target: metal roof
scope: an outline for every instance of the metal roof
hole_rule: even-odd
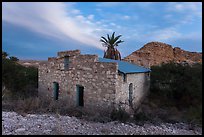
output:
[[[143,73],[152,71],[150,69],[139,66],[138,65],[123,61],[118,60],[114,60],[105,58],[99,58],[99,62],[114,62],[118,63],[118,70],[126,74],[127,73]]]

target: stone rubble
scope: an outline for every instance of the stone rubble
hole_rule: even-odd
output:
[[[116,121],[109,122],[107,123],[103,123],[88,121],[74,117],[56,115],[44,114],[28,114],[23,116],[18,114],[15,112],[2,112],[2,134],[5,135],[202,135],[202,128],[198,128],[193,130],[188,128],[190,127],[186,124],[182,123],[170,124],[172,123],[164,123],[155,125],[150,123],[146,123],[142,126],[137,125],[132,123],[123,123]]]

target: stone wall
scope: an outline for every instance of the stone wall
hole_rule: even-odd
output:
[[[71,50],[67,51],[62,51],[57,53],[58,58],[59,57],[72,56],[80,55],[80,50]]]
[[[53,82],[59,82],[59,97],[58,101],[65,100],[67,101],[67,105],[71,107],[76,107],[76,85],[80,85],[84,87],[84,105],[83,109],[89,109],[90,111],[107,110],[112,110],[109,108],[113,108],[115,97],[117,79],[118,67],[117,63],[112,63],[98,62],[98,55],[84,55],[78,54],[79,52],[74,51],[74,53],[70,52],[63,52],[58,53],[59,56],[55,58],[49,58],[47,62],[39,65],[39,94],[45,93],[45,95],[52,99],[53,93]],[[68,70],[64,70],[64,56],[69,53],[69,66]]]
[[[147,94],[149,90],[150,84],[150,80],[149,73],[136,73],[132,74],[126,74],[126,77],[124,81],[124,75],[118,75],[118,80],[116,96],[116,104],[117,104],[122,108],[128,112],[131,113],[134,111],[132,110],[136,110],[143,100],[144,98]],[[133,84],[132,97],[133,100],[132,101],[133,107],[130,106],[129,101],[129,87],[131,83]]]
[[[39,94],[44,95],[53,100],[53,82],[59,83],[59,95],[58,102],[65,101],[69,107],[77,107],[77,85],[84,86],[84,94],[83,98],[84,102],[84,107],[80,107],[84,110],[87,110],[94,113],[103,111],[108,113],[112,111],[112,109],[122,107],[128,112],[129,112],[138,107],[145,96],[149,89],[149,78],[148,73],[142,73],[126,74],[126,78],[124,82],[124,77],[122,73],[118,73],[118,64],[113,62],[98,62],[98,55],[81,55],[79,50],[73,51],[58,52],[58,57],[50,57],[47,62],[44,62],[39,65]],[[129,102],[129,86],[131,82],[133,84],[132,105],[134,107],[130,107]],[[65,60],[68,56],[68,67],[69,68],[65,69]]]

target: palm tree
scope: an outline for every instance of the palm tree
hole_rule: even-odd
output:
[[[115,36],[115,32],[114,31],[111,37],[110,37],[108,33],[107,36],[107,40],[106,38],[102,36],[100,40],[101,41],[103,46],[107,47],[107,49],[104,53],[104,58],[107,58],[117,60],[121,60],[121,56],[119,51],[118,51],[116,47],[119,45],[117,44],[124,42],[124,41],[118,39],[123,35],[116,36],[115,38],[114,34]]]

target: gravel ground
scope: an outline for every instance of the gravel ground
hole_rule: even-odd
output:
[[[180,123],[172,124],[168,123],[164,123],[156,125],[150,124],[152,123],[147,123],[141,126],[131,123],[123,123],[116,121],[105,123],[94,122],[88,121],[74,117],[55,115],[44,114],[44,115],[31,114],[27,114],[23,116],[18,114],[14,112],[2,112],[2,134],[5,135],[202,135],[202,128],[190,129],[188,124]]]

